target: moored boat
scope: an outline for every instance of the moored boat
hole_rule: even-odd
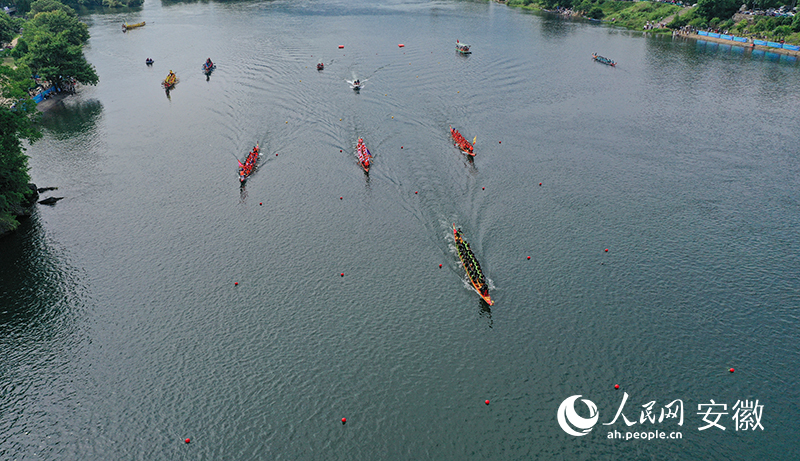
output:
[[[216,67],[216,65],[212,62],[210,58],[207,58],[207,61],[204,63],[203,68],[203,72],[207,74],[210,74]]]
[[[457,40],[456,47],[456,51],[462,54],[471,54],[470,47],[470,45],[463,43],[459,42],[459,40]]]
[[[317,70],[323,70],[324,68],[324,64],[323,62],[319,62],[317,65]]]
[[[153,65],[154,61],[153,59],[149,58],[147,58],[146,61],[146,65],[151,66],[149,65]]]
[[[358,140],[356,149],[360,164],[364,169],[367,174],[371,165],[372,158],[371,154],[369,150],[365,145],[362,138],[359,138]]]
[[[145,26],[145,22],[143,20],[143,22],[132,24],[123,23],[122,26],[122,30],[125,31],[131,29]]]
[[[476,136],[475,138],[472,143],[471,143],[461,135],[461,133],[457,130],[450,126],[450,131],[452,136],[454,140],[454,145],[458,146],[464,153],[473,157],[475,156],[473,149],[474,144],[476,140]]]
[[[490,297],[486,280],[483,274],[479,263],[475,257],[467,242],[463,239],[463,233],[453,224],[453,231],[457,251],[463,267],[464,267],[470,281],[475,289],[484,301],[491,306],[493,302]]]
[[[599,55],[595,53],[594,52],[592,56],[594,60],[607,65],[611,66],[615,66],[616,62],[608,58]]]
[[[361,89],[363,86],[363,82],[362,82],[358,79],[351,81],[350,83],[352,89],[356,90],[356,91]]]
[[[244,163],[239,160],[239,177],[240,183],[244,183],[256,167],[260,150],[258,142],[254,147],[249,153]]]
[[[165,89],[169,90],[175,87],[179,80],[172,70],[171,69],[169,73],[162,83],[162,85]]]

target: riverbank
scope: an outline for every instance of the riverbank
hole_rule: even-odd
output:
[[[685,34],[676,34],[675,37],[680,37],[727,45],[748,49],[757,50],[761,50],[778,54],[794,56],[800,56],[800,51],[798,51],[759,45],[755,45],[751,42],[747,43],[736,42],[731,40],[707,36],[702,36],[695,33],[689,33]]]

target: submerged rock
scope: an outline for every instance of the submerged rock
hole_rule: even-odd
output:
[[[58,201],[64,198],[65,197],[50,197],[45,199],[38,202],[40,204],[49,205],[53,205]]]

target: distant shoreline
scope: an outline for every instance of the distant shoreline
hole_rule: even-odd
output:
[[[760,50],[781,54],[795,56],[800,56],[800,51],[789,50],[781,48],[777,48],[759,45],[755,45],[751,42],[749,43],[743,43],[725,39],[707,36],[702,36],[695,33],[691,33],[687,34],[680,34],[675,36],[681,37],[728,45],[735,46],[747,49]]]

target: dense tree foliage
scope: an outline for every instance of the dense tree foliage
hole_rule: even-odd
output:
[[[714,18],[719,18],[723,20],[726,20],[730,18],[737,12],[741,5],[741,0],[699,0],[697,3],[696,11],[699,16],[709,21]]]
[[[27,185],[29,181],[27,161],[22,144],[23,138],[33,142],[41,136],[35,128],[34,121],[37,115],[35,105],[28,95],[28,90],[31,85],[30,70],[23,66],[13,69],[7,66],[0,66],[0,97],[17,102],[15,110],[4,106],[0,107],[0,233],[16,228],[18,224],[14,216],[21,208],[20,204],[26,202],[26,195],[31,192]]]
[[[82,48],[89,38],[88,27],[78,19],[73,9],[53,0],[38,0],[30,6],[29,20],[23,26],[24,32],[11,55],[14,59],[14,66],[0,66],[0,158],[0,234],[17,226],[15,215],[21,211],[27,195],[33,194],[28,185],[29,180],[27,158],[24,153],[23,140],[33,142],[41,136],[35,124],[38,113],[29,91],[37,85],[31,76],[38,74],[41,78],[62,89],[67,80],[88,84],[97,84],[98,77],[94,69],[85,59]],[[4,28],[6,15],[0,12],[0,39],[6,39],[8,35]],[[10,23],[14,34],[20,29],[17,20]]]
[[[29,52],[20,60],[29,66],[33,72],[57,86],[62,88],[65,79],[73,78],[80,83],[95,85],[98,81],[98,77],[92,65],[87,62],[83,54],[82,46],[89,38],[88,27],[74,16],[71,16],[59,8],[58,10],[39,13],[26,23],[24,37]]]
[[[94,8],[109,7],[138,7],[143,4],[143,0],[67,0],[62,3],[74,11],[82,11],[90,10]],[[33,10],[32,0],[12,0],[11,2],[17,9],[17,15],[23,15]]]
[[[15,22],[11,17],[6,14],[0,14],[0,44],[8,43],[17,35],[18,27]]]
[[[37,0],[30,5],[29,17],[34,18],[38,13],[45,12],[51,12],[60,10],[65,12],[68,16],[75,17],[76,14],[74,9],[56,0]]]

